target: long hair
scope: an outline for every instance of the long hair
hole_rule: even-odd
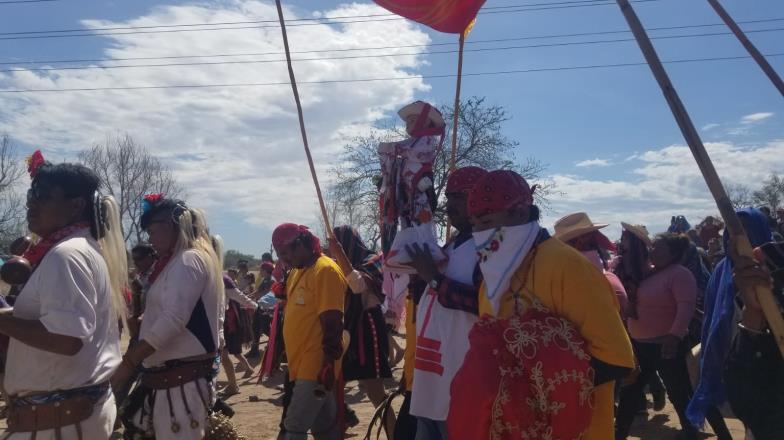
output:
[[[175,223],[178,227],[179,234],[173,254],[177,255],[187,250],[193,250],[202,256],[207,267],[207,271],[211,276],[215,290],[219,295],[221,301],[225,295],[222,278],[222,269],[221,258],[213,247],[212,241],[204,213],[198,209],[185,208],[177,218]]]
[[[211,240],[213,248],[219,261],[219,264],[222,272],[225,262],[225,246],[224,241],[220,235],[216,234],[211,236]]]
[[[91,229],[95,231],[94,236],[98,242],[101,253],[107,265],[111,288],[111,303],[113,310],[124,323],[127,317],[127,306],[124,295],[128,288],[128,279],[127,256],[120,218],[119,208],[113,196],[96,196],[95,201],[96,207],[95,211],[97,215],[93,216]]]

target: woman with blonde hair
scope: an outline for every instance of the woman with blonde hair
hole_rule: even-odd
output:
[[[142,366],[141,385],[129,397],[124,413],[126,432],[134,431],[144,435],[154,434],[156,439],[202,439],[205,434],[208,414],[214,398],[214,380],[218,367],[219,331],[225,302],[224,298],[220,260],[213,247],[204,216],[200,211],[190,208],[183,201],[165,198],[160,194],[145,197],[141,223],[159,257],[150,276],[151,285],[147,295],[144,316],[140,329],[139,342],[127,351],[112,380],[114,385],[122,386],[138,366]]]

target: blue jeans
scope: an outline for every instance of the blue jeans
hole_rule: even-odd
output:
[[[447,436],[446,421],[437,421],[422,417],[417,417],[417,430],[415,440],[447,440]]]

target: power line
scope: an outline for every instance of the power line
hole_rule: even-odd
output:
[[[0,5],[7,4],[15,4],[34,3],[55,2],[61,0],[8,0],[4,1],[0,1]]]
[[[134,86],[52,89],[14,89],[0,90],[0,94],[17,93],[102,91],[174,89],[199,88],[248,87],[289,85],[289,82],[270,82],[266,83],[243,83],[209,84]],[[633,63],[623,63],[542,68],[486,72],[462,73],[466,77],[478,77],[528,73],[562,71],[582,70],[606,68],[619,68],[641,66],[648,65],[644,62],[635,62]],[[298,81],[299,85],[310,84],[361,83],[366,82],[389,81],[420,79],[435,79],[454,78],[457,74],[440,74],[438,75],[420,75],[404,77],[395,77],[334,80]],[[739,56],[686,59],[662,61],[667,64],[722,61],[737,60],[751,58],[747,55]],[[784,56],[784,52],[767,54],[766,57],[773,57]]]
[[[85,63],[102,62],[137,61],[144,61],[178,59],[219,58],[253,56],[280,55],[280,51],[264,52],[225,54],[197,55],[176,55],[170,56],[148,57],[105,58],[87,59],[40,60],[24,61],[14,61],[0,62],[0,65]],[[544,39],[551,39],[618,34],[627,34],[631,32],[627,29],[625,30],[601,31],[578,33],[541,35],[466,41],[466,45]],[[426,47],[431,46],[456,46],[454,42],[447,43],[434,43],[428,44],[349,48],[322,49],[298,51],[292,51],[291,54],[303,54],[333,52],[345,52]],[[726,26],[722,23],[714,23],[712,24],[703,24],[657,27],[648,28],[648,31],[678,30],[722,26]],[[748,24],[784,21],[784,17],[754,20],[738,21],[739,24]],[[746,31],[750,33],[772,31],[776,29]]]
[[[0,33],[0,40],[48,39],[53,38],[84,37],[169,33],[232,30],[278,28],[277,24],[263,25],[220,27],[193,29],[182,29],[178,27],[213,26],[219,26],[240,24],[268,23],[272,20],[258,20],[256,21],[248,21],[213,23],[198,23],[171,25],[150,26],[153,28],[159,28],[164,27],[177,29],[147,30],[133,30],[129,32],[95,32],[95,29],[77,29],[38,31],[27,31]],[[520,6],[513,6],[495,7],[510,9],[480,11],[478,15],[486,15],[502,13],[511,13],[598,6],[615,5],[614,0],[594,0],[589,3],[536,8],[513,9]],[[286,26],[301,26],[345,24],[408,20],[393,14],[388,14],[390,18],[382,18],[362,20],[340,21],[323,21],[313,22],[309,20],[333,20],[332,18],[320,19],[301,19],[309,22],[294,22]],[[663,0],[635,0],[635,3],[657,2]],[[129,29],[145,29],[145,27],[125,27]],[[120,28],[104,28],[108,29],[122,29]],[[81,33],[69,33],[71,32],[83,32]]]
[[[82,28],[76,29],[64,29],[32,31],[0,32],[0,35],[30,35],[39,34],[62,33],[83,32],[87,30],[93,31],[135,30],[146,29],[169,28],[204,26],[213,26],[242,24],[279,23],[276,17],[275,19],[266,19],[243,21],[215,22],[207,23],[193,23],[166,25],[126,26],[107,27],[86,29]],[[610,0],[571,0],[567,1],[545,3],[523,4],[500,6],[486,6],[481,9],[480,13],[485,13],[489,11],[542,6],[546,7],[562,5],[586,4],[590,7],[592,3],[605,3]],[[318,22],[332,20],[385,17],[394,17],[397,19],[402,19],[397,14],[389,13],[384,13],[380,14],[350,15],[326,17],[292,19],[286,20],[287,25],[292,25],[298,22]],[[60,1],[58,0],[40,0],[43,1]]]
[[[287,62],[285,59],[275,59],[273,60],[248,60],[226,61],[214,61],[179,63],[141,64],[129,65],[52,67],[0,69],[0,72],[49,71],[94,70],[99,70],[129,68],[169,67],[186,66],[234,65],[251,64],[261,64]],[[598,40],[577,42],[549,43],[530,45],[466,49],[465,52],[490,52],[534,48],[557,47],[579,45],[588,45],[610,43],[633,42],[635,38],[622,38],[624,39]],[[294,62],[341,60],[375,58],[382,58],[457,53],[457,50],[444,50],[442,51],[429,51],[414,53],[355,55],[336,57],[326,57],[293,59]],[[651,37],[655,40],[732,35],[732,32],[717,32],[687,35],[679,35]],[[784,27],[746,32],[761,32],[784,31]]]

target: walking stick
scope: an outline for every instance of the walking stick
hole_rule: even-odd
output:
[[[306,154],[311,174],[315,187],[322,216],[328,238],[334,239],[334,234],[329,219],[325,203],[322,194],[308,142],[305,126],[304,117],[292,64],[285,23],[281,2],[280,0],[276,0],[276,4],[281,30],[290,81],[298,113],[299,122],[304,149]],[[342,249],[332,249],[333,253],[332,257],[336,259],[346,275],[347,268],[351,267],[348,259]]]
[[[708,2],[731,30],[763,71],[773,83],[780,93],[784,96],[784,82],[762,54],[747,37],[737,24],[717,0],[707,0]]]
[[[733,207],[698,133],[668,76],[650,40],[639,19],[628,0],[616,0],[654,76],[657,81],[686,141],[709,188],[728,229],[736,244],[737,255],[753,257],[752,248],[742,224]],[[757,297],[780,351],[784,354],[784,318],[779,311],[776,301],[769,287],[756,287],[752,293]]]

